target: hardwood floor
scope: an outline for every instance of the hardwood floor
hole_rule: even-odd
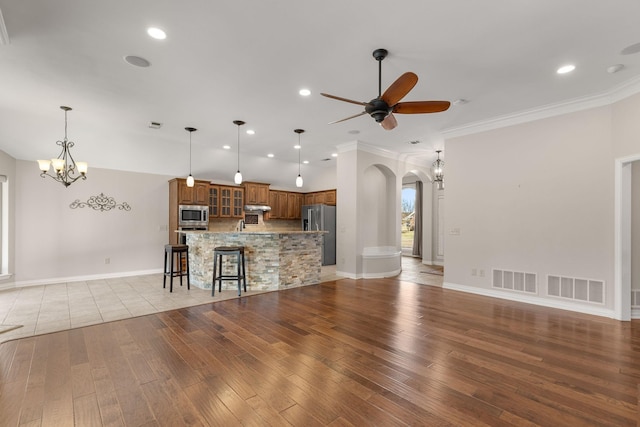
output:
[[[434,425],[479,426],[534,425],[553,426],[632,426],[638,421],[637,402],[640,373],[640,323],[628,323],[457,292],[393,279],[358,280],[345,279],[317,285],[219,302],[12,341],[0,345],[0,426],[33,425],[76,426],[289,425],[297,426]]]

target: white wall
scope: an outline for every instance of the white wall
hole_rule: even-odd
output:
[[[538,298],[569,306],[583,306],[575,309],[601,313],[613,309],[614,261],[614,164],[611,152],[612,133],[611,106],[593,109],[452,139],[446,141],[447,173],[446,229],[460,228],[460,235],[446,234],[445,282],[449,285],[491,290],[491,269],[495,268],[534,273],[538,275]],[[546,278],[548,274],[579,278],[603,280],[606,286],[605,303],[602,307],[546,296]],[[472,269],[484,270],[485,277],[471,276]],[[520,297],[508,291],[500,291],[508,298]]]
[[[15,159],[4,152],[0,150],[0,175],[5,175],[7,178],[6,188],[8,189],[8,229],[8,247],[6,248],[7,254],[7,273],[12,274],[15,270],[15,258],[14,254],[15,242],[14,232],[15,216],[15,186],[16,164]],[[0,282],[0,289],[5,287],[5,281],[12,281],[13,277],[9,277]]]
[[[640,290],[640,161],[635,161],[632,165],[632,179],[631,189],[632,193],[631,208],[631,234],[631,289]]]
[[[400,250],[401,229],[401,203],[402,177],[410,172],[416,175],[425,183],[425,187],[431,186],[428,176],[430,164],[422,165],[398,158],[397,154],[386,152],[356,141],[339,147],[339,154],[337,166],[337,180],[339,184],[337,198],[337,273],[343,276],[357,278],[362,277],[362,255],[364,247],[377,246],[393,246]],[[423,245],[429,245],[431,234],[429,225],[423,233]],[[431,190],[425,190],[424,194],[431,196]],[[425,215],[430,221],[431,215]]]
[[[15,282],[17,286],[92,278],[161,271],[163,263],[163,247],[168,241],[168,176],[136,173],[90,168],[86,181],[78,181],[67,188],[49,178],[41,179],[36,163],[18,160],[16,164],[16,186],[15,209],[18,214],[15,223]],[[103,212],[88,208],[72,209],[68,206],[77,199],[83,202],[101,193],[112,198],[119,204],[125,202],[131,206],[130,212],[117,209]],[[104,263],[109,257],[109,264]]]

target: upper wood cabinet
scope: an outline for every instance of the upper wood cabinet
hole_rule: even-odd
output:
[[[188,187],[186,183],[186,179],[180,178],[176,178],[170,181],[170,191],[172,190],[172,182],[176,192],[176,200],[178,205],[208,205],[209,199],[209,182],[205,181],[195,181],[194,187]]]
[[[337,200],[336,194],[336,190],[334,188],[333,190],[329,190],[317,192],[307,193],[304,196],[304,205],[320,204],[335,205]]]
[[[328,205],[336,205],[337,199],[337,193],[335,189],[333,190],[328,190],[324,192],[325,194],[325,199],[324,203]]]
[[[269,202],[269,184],[258,183],[252,182],[244,182],[245,194],[245,204],[262,205],[267,205]]]
[[[209,218],[218,218],[220,215],[220,187],[217,185],[210,185],[209,192]]]
[[[265,219],[301,219],[301,209],[304,199],[304,194],[302,193],[281,191],[275,190],[269,190],[269,205],[271,209]]]
[[[244,189],[240,187],[223,186],[219,186],[219,218],[243,218],[244,198]]]

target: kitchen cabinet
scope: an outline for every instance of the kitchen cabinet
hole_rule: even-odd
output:
[[[301,207],[304,201],[304,194],[302,193],[281,191],[275,190],[269,190],[269,205],[271,209],[265,219],[301,219]]]
[[[177,196],[177,205],[208,205],[209,187],[209,182],[205,181],[195,181],[194,187],[188,187],[186,184],[186,179],[176,178],[170,181],[175,183],[176,189],[175,189]],[[171,190],[171,183],[170,185],[170,192]]]
[[[252,182],[247,182],[244,184],[245,192],[245,203],[251,205],[268,205],[269,201],[269,184],[258,183]]]
[[[209,205],[209,182],[202,180],[196,180],[193,187],[187,187],[185,178],[174,178],[169,181],[169,215],[168,232],[170,244],[178,244],[178,233],[174,232],[179,229],[178,221],[179,205]]]
[[[309,193],[305,193],[304,205],[320,204],[324,204],[331,205],[335,206],[337,199],[336,194],[336,190],[336,189]]]
[[[287,219],[301,219],[301,210],[302,204],[304,200],[304,195],[300,193],[291,192],[293,193],[288,193],[287,198]]]
[[[288,209],[288,193],[283,191],[278,191],[278,217],[282,219],[287,219]]]
[[[210,218],[218,218],[220,215],[220,187],[217,185],[210,185],[209,190],[209,214]]]
[[[278,215],[279,211],[278,204],[278,192],[276,191],[269,191],[269,205],[272,209],[265,214],[264,219],[279,219]]]
[[[244,188],[227,186],[219,186],[219,213],[218,217],[223,218],[243,218],[244,200]]]
[[[335,206],[337,201],[337,193],[335,189],[333,190],[328,190],[324,192],[325,194],[325,204]]]

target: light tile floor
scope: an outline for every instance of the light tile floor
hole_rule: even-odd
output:
[[[2,333],[0,328],[0,343],[13,339],[128,318],[239,297],[234,289],[217,292],[213,298],[209,291],[192,286],[188,292],[185,285],[181,288],[174,278],[174,291],[170,294],[167,286],[164,290],[161,285],[163,278],[162,274],[147,275],[90,281],[53,284],[0,291],[0,325],[22,325],[21,327]],[[403,270],[398,279],[423,284],[442,286],[442,278],[433,267],[423,265],[418,258],[403,257]],[[340,279],[335,273],[335,266],[327,266],[322,268],[321,281]],[[260,291],[247,291],[243,296],[255,295],[264,292]]]

